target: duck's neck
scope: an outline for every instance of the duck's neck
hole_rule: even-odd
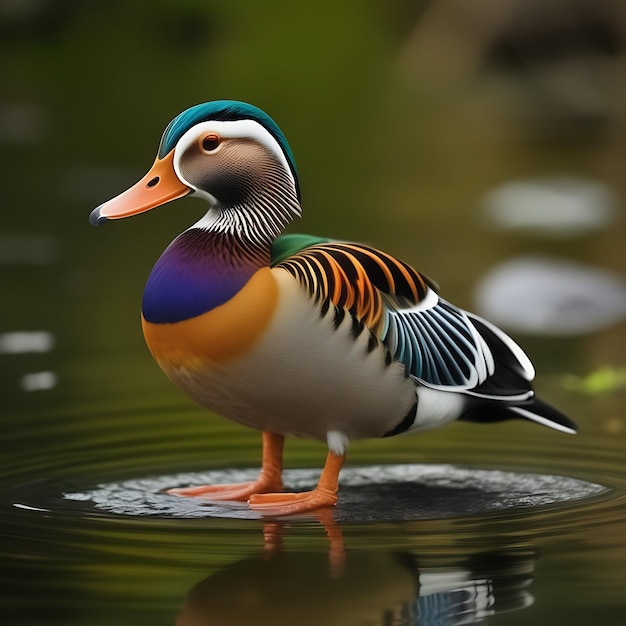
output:
[[[256,271],[270,263],[270,244],[251,243],[232,233],[211,231],[204,228],[194,227],[181,234],[171,243],[158,260],[148,279],[143,297],[142,312],[145,319],[153,323],[174,323],[200,315],[224,303],[238,293]]]

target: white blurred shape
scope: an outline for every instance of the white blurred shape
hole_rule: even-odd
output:
[[[40,512],[49,512],[49,509],[47,509],[36,507],[31,506],[19,503],[13,503],[14,508],[18,508],[24,510]]]
[[[617,211],[617,198],[611,188],[606,184],[581,177],[569,176],[562,176],[535,179],[511,181],[500,186],[487,193],[483,200],[483,210],[490,224],[504,230],[527,230],[550,236],[561,237],[574,236],[607,228],[614,221]]]
[[[529,334],[566,336],[586,334],[618,323],[626,317],[626,281],[619,276],[603,270],[573,262],[539,257],[523,257],[502,264],[485,275],[476,288],[475,296],[478,313],[494,323]]]
[[[16,331],[0,334],[0,354],[39,353],[43,353],[51,351],[54,347],[54,336],[49,331]]]
[[[30,373],[23,376],[20,381],[21,386],[24,391],[29,392],[47,390],[54,388],[57,385],[58,379],[57,375],[53,372],[49,371],[41,371],[43,372]]]

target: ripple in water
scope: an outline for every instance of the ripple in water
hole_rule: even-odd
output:
[[[358,522],[367,521],[380,522],[462,517],[506,510],[542,506],[575,501],[605,493],[609,490],[601,485],[563,476],[465,468],[449,465],[415,465],[381,465],[345,468],[342,472],[340,498],[335,514],[336,521]],[[253,480],[259,471],[255,469],[237,469],[154,477],[99,485],[96,489],[64,494],[65,500],[88,503],[97,510],[123,516],[155,516],[169,518],[207,518],[260,519],[262,515],[249,509],[245,503],[217,502],[196,498],[184,498],[163,493],[165,489],[177,486],[239,482]],[[309,488],[316,483],[320,470],[302,469],[285,471],[287,488],[297,491]]]

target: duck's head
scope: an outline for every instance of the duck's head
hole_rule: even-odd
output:
[[[259,108],[239,101],[222,100],[197,105],[186,110],[173,119],[163,133],[155,162],[147,174],[131,188],[96,208],[90,215],[90,222],[95,225],[110,219],[119,219],[140,213],[187,195],[201,196],[211,204],[204,223],[225,230],[231,228],[245,234],[254,224],[256,229],[265,229],[270,236],[276,236],[289,220],[300,214],[299,187],[294,158],[285,136],[275,122]]]

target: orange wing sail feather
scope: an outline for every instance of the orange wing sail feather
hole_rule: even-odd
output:
[[[435,288],[434,284],[407,264],[379,250],[360,244],[337,242],[329,242],[308,247],[278,264],[298,279],[316,301],[331,302],[336,307],[347,311],[380,337],[385,323],[385,315],[383,293],[409,306],[415,305],[424,298],[429,288]]]

